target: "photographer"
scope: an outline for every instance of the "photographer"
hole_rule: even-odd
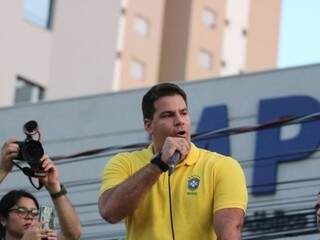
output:
[[[39,205],[35,197],[31,194],[22,190],[13,190],[3,196],[0,202],[0,239],[11,240],[39,240],[44,239],[53,240],[57,239],[55,231],[41,229],[41,224],[38,220],[39,210]],[[59,176],[57,168],[47,155],[45,155],[40,159],[43,170],[47,173],[45,177],[39,177],[39,181],[43,184],[50,195],[56,211],[61,229],[58,239],[66,240],[80,239],[81,229],[80,221],[70,201],[66,195],[66,191],[59,181]],[[13,165],[12,161],[18,156],[20,149],[16,139],[9,139],[4,144],[1,150],[0,161],[0,183],[2,182],[12,169]]]

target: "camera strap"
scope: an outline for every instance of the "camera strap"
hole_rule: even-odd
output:
[[[35,185],[32,178],[35,177],[37,177],[37,175],[35,171],[29,167],[22,167],[17,163],[14,161],[11,162],[19,169],[27,176],[28,176],[29,180],[31,184],[35,189],[40,190],[43,186],[43,185],[39,180],[38,182],[38,186]]]

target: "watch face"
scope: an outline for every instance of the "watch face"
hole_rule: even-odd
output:
[[[162,161],[161,156],[162,156],[161,153],[158,153],[152,158],[157,161]]]

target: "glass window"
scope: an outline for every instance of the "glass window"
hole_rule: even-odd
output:
[[[133,29],[135,33],[143,37],[146,37],[148,35],[149,31],[149,25],[148,21],[144,18],[137,16],[134,18],[133,25]]]
[[[53,1],[55,0],[24,0],[24,19],[29,21],[39,26],[47,29],[51,27],[51,19],[52,15]]]
[[[207,69],[211,69],[213,64],[213,57],[211,53],[205,50],[200,50],[199,53],[199,63],[201,67]]]
[[[216,24],[216,15],[214,11],[207,7],[205,7],[202,12],[202,20],[205,26],[207,26],[209,28],[214,28]]]
[[[145,66],[143,62],[139,60],[132,60],[130,63],[130,73],[131,77],[138,80],[142,80],[144,78],[145,70]]]
[[[44,88],[43,88],[24,79],[20,77],[18,77],[16,82],[15,99],[15,103],[28,103],[26,102],[34,103],[40,101],[44,98]]]

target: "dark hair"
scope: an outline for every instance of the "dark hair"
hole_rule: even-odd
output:
[[[159,98],[167,96],[180,95],[184,100],[187,106],[187,97],[185,92],[178,85],[171,83],[161,83],[154,86],[143,96],[142,105],[143,118],[146,119],[152,119],[155,111],[154,104],[154,102],[158,100]]]
[[[23,197],[28,198],[33,200],[38,210],[39,208],[39,204],[36,198],[30,193],[26,191],[22,190],[13,190],[4,195],[0,201],[0,217],[3,218],[7,219],[9,214],[9,210],[15,205],[16,205],[19,200]],[[0,239],[4,238],[5,236],[5,227],[0,224]]]

